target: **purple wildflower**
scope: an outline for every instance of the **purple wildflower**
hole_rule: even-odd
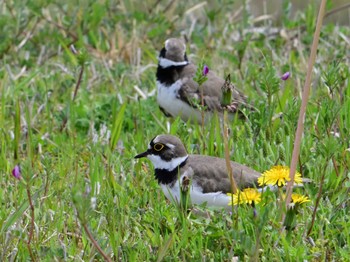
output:
[[[16,165],[12,171],[12,175],[17,179],[20,180],[21,178],[21,169],[19,165]]]
[[[203,76],[206,76],[209,72],[209,67],[206,65],[203,66],[203,71],[202,72]]]
[[[281,77],[281,80],[286,81],[290,76],[290,72],[288,72],[284,73]]]

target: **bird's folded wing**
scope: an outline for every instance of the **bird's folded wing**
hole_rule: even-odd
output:
[[[198,163],[190,167],[193,169],[193,177],[196,181],[198,185],[202,187],[204,193],[215,192],[222,191],[220,192],[226,193],[231,192],[231,188],[232,190],[230,179],[227,171],[225,159],[218,158],[214,157],[205,156],[191,155],[191,161]],[[258,178],[262,174],[241,164],[230,161],[234,178],[236,183],[239,188],[254,187],[256,183]]]
[[[179,95],[181,99],[193,107],[199,108],[203,103],[205,110],[222,112],[224,109],[231,113],[240,112],[244,108],[253,109],[253,106],[247,103],[246,97],[239,91],[232,86],[232,95],[231,104],[224,106],[222,104],[222,97],[223,95],[221,87],[223,86],[224,82],[222,79],[215,76],[211,77],[205,82],[200,86],[194,81],[192,77],[187,77],[183,79],[183,85],[179,91]],[[203,102],[201,98],[203,94]]]
[[[202,100],[201,98],[203,93],[203,103],[205,110],[213,111],[217,111],[221,112],[223,108],[221,105],[220,100],[220,96],[217,95],[219,94],[213,94],[209,95],[206,89],[205,90],[203,85],[203,92],[201,89],[199,85],[193,79],[189,78],[185,79],[184,79],[182,88],[179,91],[179,95],[181,99],[193,107],[198,108],[202,106]]]

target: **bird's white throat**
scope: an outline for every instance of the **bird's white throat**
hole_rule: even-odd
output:
[[[156,170],[157,169],[164,169],[168,171],[172,171],[173,170],[184,162],[188,157],[188,155],[181,157],[174,158],[169,161],[167,161],[163,160],[160,156],[151,154],[147,156],[152,162]]]

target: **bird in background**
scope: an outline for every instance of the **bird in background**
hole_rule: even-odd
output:
[[[199,106],[203,101],[204,107],[204,122],[210,121],[215,111],[219,116],[223,116],[223,111],[227,110],[231,119],[236,115],[241,118],[245,118],[244,110],[253,111],[254,107],[247,103],[247,97],[232,84],[229,79],[225,79],[219,77],[211,70],[205,72],[207,80],[200,86],[194,79],[197,69],[197,67],[188,60],[186,53],[186,46],[183,40],[178,38],[171,38],[165,41],[165,45],[160,52],[158,59],[158,66],[156,76],[158,93],[157,96],[157,101],[163,113],[167,116],[175,117],[179,116],[185,122],[189,121],[202,123],[202,114]],[[225,92],[230,95],[228,100]]]

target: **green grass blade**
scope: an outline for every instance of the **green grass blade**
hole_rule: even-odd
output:
[[[121,132],[124,119],[124,115],[126,106],[126,103],[124,103],[121,107],[119,111],[115,117],[113,121],[112,132],[111,136],[110,145],[111,151],[113,151],[118,141]]]
[[[4,234],[8,229],[10,227],[22,216],[25,211],[29,206],[29,203],[27,199],[25,199],[25,200],[17,210],[10,216],[2,227],[1,230],[1,234]],[[35,193],[32,197],[32,201],[34,202],[38,198],[39,194],[42,190],[41,188],[40,190]]]
[[[20,130],[21,126],[20,119],[21,112],[20,108],[20,104],[18,100],[17,101],[15,107],[16,107],[15,109],[14,126],[15,124],[14,141],[13,139],[14,147],[14,159],[17,160],[18,158],[19,144],[20,134]]]
[[[172,233],[169,237],[167,241],[166,240],[164,244],[160,249],[160,250],[158,254],[157,262],[158,262],[162,261],[166,254],[173,242],[174,233]]]

